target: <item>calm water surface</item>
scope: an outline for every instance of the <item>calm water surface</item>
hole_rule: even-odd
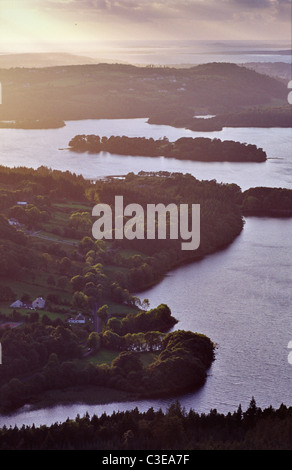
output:
[[[152,307],[164,302],[168,304],[174,316],[179,319],[176,329],[187,329],[206,334],[217,344],[216,359],[210,370],[206,384],[200,391],[179,398],[184,407],[207,413],[212,407],[223,413],[236,409],[240,403],[245,410],[253,396],[260,407],[272,406],[277,407],[282,403],[292,406],[292,367],[288,362],[288,343],[292,338],[291,297],[291,251],[292,219],[248,218],[242,233],[230,247],[197,263],[182,267],[169,273],[157,286],[138,295],[149,299]],[[190,172],[200,179],[214,179],[225,182],[235,182],[244,189],[259,185],[291,188],[291,129],[225,129],[221,132],[207,134],[224,139],[230,139],[257,144],[265,149],[271,159],[262,164],[205,164],[162,159],[123,157],[119,156],[78,154],[58,149],[66,147],[70,139],[77,133],[97,133],[101,135],[139,135],[157,138],[166,136],[172,141],[184,135],[193,136],[199,133],[162,126],[148,126],[146,120],[130,120],[70,122],[64,129],[45,131],[0,130],[0,164],[11,166],[20,165],[35,167],[45,165],[82,174],[91,178],[95,178],[109,174],[123,174],[131,171],[150,170],[162,170]],[[92,406],[77,404],[33,411],[26,407],[13,415],[0,417],[0,425],[48,424],[87,412],[99,414],[134,408],[145,410],[150,407],[166,409],[171,401],[162,400]]]
[[[201,133],[183,129],[176,129],[169,126],[149,125],[146,119],[133,119],[69,121],[64,128],[49,130],[34,130],[0,129],[0,164],[12,167],[17,166],[26,166],[34,168],[44,165],[54,169],[71,171],[83,175],[87,178],[94,179],[110,175],[123,175],[132,171],[136,173],[142,170],[147,171],[164,171],[189,173],[200,179],[215,179],[219,182],[228,183],[232,182],[237,184],[244,190],[254,186],[285,187],[292,188],[292,134],[291,129],[233,128],[225,128],[220,132]],[[266,151],[269,160],[263,163],[220,163],[214,162],[208,163],[185,161],[180,161],[175,159],[121,156],[106,153],[94,154],[72,152],[66,149],[70,140],[77,134],[97,134],[101,136],[124,135],[131,137],[142,137],[158,139],[166,136],[170,141],[174,141],[181,137],[195,137],[200,136],[225,140],[232,140],[254,144]]]

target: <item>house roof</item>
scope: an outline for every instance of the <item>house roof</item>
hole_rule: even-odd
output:
[[[23,302],[19,301],[21,300],[17,300],[10,305],[12,307],[22,306],[24,305]]]
[[[85,319],[85,316],[83,314],[79,313],[76,317],[76,319]]]

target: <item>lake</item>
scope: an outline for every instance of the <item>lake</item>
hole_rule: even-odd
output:
[[[209,371],[206,384],[197,392],[179,398],[183,406],[207,413],[214,408],[223,413],[237,409],[240,403],[245,410],[254,395],[259,407],[278,406],[282,403],[292,405],[292,366],[288,362],[288,343],[292,338],[291,301],[291,251],[292,219],[250,218],[246,219],[243,232],[227,249],[207,257],[200,262],[181,267],[171,272],[156,286],[138,295],[143,299],[148,297],[152,308],[162,302],[167,303],[178,320],[177,329],[187,329],[206,334],[217,344],[216,359]],[[271,186],[291,188],[292,163],[291,142],[291,129],[225,129],[220,132],[200,134],[252,143],[264,148],[270,160],[260,164],[206,164],[151,158],[79,154],[57,149],[65,147],[75,134],[96,133],[100,135],[137,135],[156,138],[167,136],[171,141],[185,135],[194,136],[199,134],[181,129],[173,129],[167,126],[149,126],[145,119],[132,120],[108,120],[69,122],[64,129],[40,131],[0,130],[0,160],[3,165],[14,166],[19,164],[36,168],[44,164],[53,168],[67,169],[94,179],[110,174],[123,174],[133,171],[147,170],[152,171],[166,170],[188,172],[200,179],[216,179],[221,182],[235,182],[244,189],[254,186]],[[34,411],[27,407],[10,416],[0,416],[0,425],[47,424],[72,418],[87,411],[91,414],[138,408],[143,411],[150,407],[166,409],[172,400],[149,400],[136,403],[127,403],[92,406],[77,404]]]
[[[54,169],[71,171],[93,180],[109,175],[122,175],[130,172],[149,171],[164,171],[189,173],[200,179],[215,179],[219,182],[238,184],[243,190],[256,186],[283,187],[292,188],[292,136],[291,129],[271,128],[225,128],[221,131],[205,133],[173,128],[169,126],[148,124],[146,119],[132,119],[69,121],[64,128],[47,130],[0,129],[0,164],[11,167],[18,166],[24,166],[35,168],[44,165]],[[245,163],[213,162],[209,163],[184,161],[174,159],[112,155],[107,153],[93,154],[73,152],[67,149],[69,141],[77,134],[95,134],[108,137],[112,135],[123,135],[131,137],[144,137],[157,139],[167,137],[170,141],[174,141],[181,137],[196,137],[201,136],[226,140],[232,140],[254,144],[266,151],[269,160],[263,163]]]

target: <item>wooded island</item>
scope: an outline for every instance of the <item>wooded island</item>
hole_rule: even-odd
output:
[[[171,143],[165,136],[163,139],[155,140],[153,138],[147,139],[143,137],[112,136],[108,138],[95,135],[77,135],[69,141],[69,146],[72,151],[84,152],[87,151],[93,153],[107,152],[120,155],[141,156],[173,158],[184,160],[214,162],[226,161],[233,162],[264,162],[267,158],[265,151],[255,145],[231,141],[222,141],[218,139],[202,138],[204,137],[194,138],[183,137]]]

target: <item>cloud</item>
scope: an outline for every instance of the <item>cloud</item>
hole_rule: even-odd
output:
[[[76,38],[77,41],[84,41],[116,39],[250,39],[286,38],[290,37],[291,5],[291,0],[136,0],[0,0],[1,7],[0,14],[5,8],[15,11],[15,16],[21,16],[19,12],[26,11],[29,20],[29,12],[34,20],[25,22],[29,27],[29,34],[45,37],[50,41],[56,39],[58,34],[64,39]],[[11,28],[7,22],[6,29],[9,37]],[[35,18],[39,14],[39,21]],[[3,32],[3,20],[1,26]]]
[[[249,38],[265,39],[275,37],[290,37],[289,18],[291,22],[291,0],[153,0],[44,0],[49,7],[56,12],[63,10],[63,15],[67,14],[69,18],[77,18],[80,23],[91,25],[92,29],[99,27],[107,34],[120,34],[124,37],[139,38],[192,39],[207,38],[231,38],[238,39]]]
[[[270,0],[232,0],[232,2],[236,5],[240,6],[244,10],[251,9],[249,8],[256,9],[263,9],[270,8],[272,5],[272,1]]]
[[[144,22],[173,19],[179,21],[184,20],[188,23],[191,19],[194,24],[200,21],[208,20],[213,22],[220,21],[226,21],[235,14],[244,14],[251,13],[256,11],[264,17],[268,14],[276,16],[281,16],[284,11],[286,15],[291,6],[291,0],[219,0],[172,0],[21,0],[20,3],[36,8],[58,13],[65,12],[70,15],[74,14],[78,14],[94,21],[100,15],[107,19],[113,19],[128,20],[128,24],[133,21]],[[8,0],[0,0],[5,2]]]
[[[281,21],[289,22],[291,26],[292,12],[292,4],[291,0],[275,0],[275,6],[274,4],[275,12],[275,17],[276,17]]]
[[[271,17],[278,18],[284,18],[288,14],[291,7],[291,0],[219,0],[171,0],[63,0],[59,1],[55,0],[44,0],[46,5],[52,9],[59,10],[61,9],[80,14],[84,17],[93,20],[100,15],[112,20],[116,19],[130,24],[134,22],[140,23],[149,22],[157,23],[162,21],[166,23],[169,19],[178,23],[185,20],[186,24],[191,22],[195,25],[201,21],[218,22],[228,22],[229,19],[234,19],[234,15],[252,15],[256,13],[261,16],[263,21],[267,18]]]

